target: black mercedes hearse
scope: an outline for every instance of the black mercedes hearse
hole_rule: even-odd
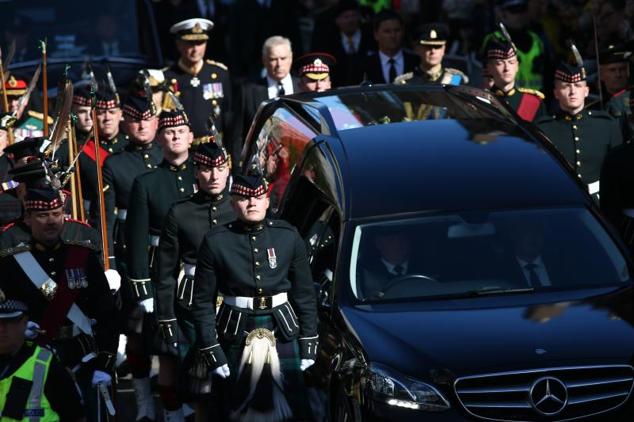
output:
[[[243,149],[242,166],[259,163],[271,180],[280,216],[295,224],[306,241],[315,282],[319,284],[320,348],[317,364],[310,371],[313,382],[322,392],[329,419],[340,421],[367,420],[485,420],[508,421],[574,420],[592,417],[613,421],[634,416],[631,394],[634,383],[634,294],[631,277],[632,266],[621,244],[552,145],[487,93],[464,87],[396,87],[376,86],[289,97],[262,106]]]

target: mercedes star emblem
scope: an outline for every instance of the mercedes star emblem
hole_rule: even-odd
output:
[[[564,409],[568,401],[568,393],[565,384],[559,379],[552,377],[543,377],[536,380],[531,387],[529,395],[532,407],[541,415],[550,416],[558,414]]]

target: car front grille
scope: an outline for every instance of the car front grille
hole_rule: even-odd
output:
[[[488,420],[505,421],[517,421],[566,420],[580,418],[605,412],[621,406],[628,400],[634,386],[634,369],[628,365],[616,366],[596,366],[552,368],[500,373],[463,377],[456,380],[454,386],[458,399],[467,412],[474,416]]]

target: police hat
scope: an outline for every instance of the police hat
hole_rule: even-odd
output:
[[[0,113],[0,130],[5,130],[5,131],[12,127],[15,123],[17,119],[14,117],[12,113]]]
[[[185,111],[173,110],[163,110],[159,116],[158,131],[171,127],[175,127],[185,125],[190,126],[188,118]]]
[[[421,45],[440,46],[445,45],[449,35],[449,31],[446,25],[439,23],[430,23],[422,26],[416,31],[415,39],[417,43]]]
[[[80,106],[87,107],[91,106],[91,93],[90,86],[87,84],[76,87],[74,88],[72,103],[75,105]]]
[[[136,120],[145,120],[149,119],[155,115],[154,105],[151,98],[149,100],[147,97],[138,95],[131,95],[127,97],[122,109],[123,111],[123,116]]]
[[[199,145],[197,148],[193,158],[194,163],[211,167],[216,167],[228,162],[229,160],[229,156],[224,148],[218,145],[214,142],[209,142]]]
[[[484,49],[484,58],[487,60],[505,60],[516,56],[516,52],[513,44],[506,39],[502,39],[496,35],[492,35],[489,39]]]
[[[24,302],[12,299],[8,299],[3,291],[0,288],[0,319],[9,319],[16,318],[28,313],[28,306]]]
[[[41,157],[43,146],[48,140],[43,137],[36,137],[32,138],[26,138],[23,140],[15,143],[6,147],[4,151],[14,162],[26,157]]]
[[[575,64],[575,65],[570,64],[566,62],[560,62],[556,68],[554,78],[559,81],[571,83],[578,82],[586,80],[586,73],[584,68]]]
[[[5,88],[7,96],[22,96],[27,92],[28,84],[26,80],[21,78],[17,78],[12,74],[5,83]]]
[[[209,33],[214,25],[212,21],[200,18],[192,18],[174,24],[170,29],[170,33],[176,35],[178,39],[186,41],[205,41],[209,39]]]
[[[631,49],[624,45],[620,45],[610,44],[608,47],[600,51],[599,56],[599,63],[603,65],[605,64],[609,64],[625,62],[629,62],[632,53]]]
[[[59,191],[51,187],[39,187],[35,188],[28,188],[24,201],[24,208],[28,211],[50,211],[61,207],[64,205],[64,201]]]
[[[312,53],[307,53],[296,60],[296,66],[300,76],[305,76],[310,79],[315,80],[323,80],[329,75],[336,62],[336,58],[327,53],[314,52]]]
[[[237,174],[232,177],[232,183],[230,193],[233,195],[237,195],[245,197],[258,197],[268,192],[268,184],[262,175],[249,175]]]

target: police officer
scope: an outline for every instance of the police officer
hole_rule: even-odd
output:
[[[554,95],[559,104],[561,111],[557,114],[540,118],[535,123],[553,143],[573,168],[578,177],[586,184],[591,195],[598,195],[600,188],[599,178],[604,159],[608,151],[622,143],[622,137],[617,123],[607,112],[584,109],[585,100],[589,93],[585,69],[579,66],[561,62],[558,66],[555,73]]]
[[[193,298],[197,251],[206,233],[213,227],[227,223],[236,218],[227,193],[231,161],[225,149],[212,142],[201,145],[192,157],[196,167],[196,175],[198,190],[192,197],[178,202],[171,207],[164,221],[159,245],[155,288],[157,318],[164,340],[170,348],[183,342],[194,345],[195,337],[190,310]],[[192,383],[191,392],[197,394],[207,393],[208,384],[202,381],[200,384]],[[182,280],[177,281],[183,265]],[[197,410],[197,415],[204,411],[204,407]],[[182,331],[184,338],[177,337]]]
[[[103,163],[104,198],[110,251],[115,253],[117,265],[122,267],[118,269],[125,271],[125,223],[132,184],[136,176],[142,173],[153,170],[160,162],[162,158],[162,152],[160,147],[154,140],[158,124],[158,118],[155,114],[155,109],[152,102],[145,97],[135,96],[129,96],[123,107],[123,128],[130,140],[123,150],[108,156]],[[114,256],[111,256],[111,268],[115,263]]]
[[[76,421],[84,420],[84,410],[77,386],[67,369],[61,365],[53,351],[25,339],[26,333],[32,334],[34,327],[28,323],[28,307],[24,302],[8,298],[0,289],[0,408],[3,419],[18,420],[27,420],[37,416],[37,420],[53,420]]]
[[[297,66],[299,78],[299,87],[301,92],[323,92],[331,89],[331,81],[330,74],[337,60],[332,55],[325,53],[314,52],[305,54],[296,60],[294,64]]]
[[[24,202],[26,212],[25,221],[30,228],[32,237],[31,242],[18,245],[12,248],[0,250],[0,270],[3,276],[0,282],[0,288],[9,296],[25,302],[29,306],[31,320],[42,328],[43,333],[38,336],[38,342],[45,344],[49,342],[58,351],[62,363],[70,369],[79,366],[76,376],[84,397],[90,408],[92,400],[97,401],[95,392],[91,388],[99,385],[110,386],[115,361],[114,356],[117,343],[114,302],[101,265],[91,244],[81,241],[64,241],[61,236],[64,224],[63,201],[59,191],[50,188],[28,189]]]
[[[227,396],[220,402],[232,416],[237,419],[249,412],[256,401],[263,405],[259,410],[272,420],[305,419],[308,409],[301,371],[314,364],[317,346],[315,291],[303,241],[295,229],[284,221],[265,219],[269,203],[266,183],[261,176],[234,175],[231,189],[232,205],[238,217],[236,221],[212,228],[205,236],[198,254],[194,283],[192,313],[200,353],[208,368],[222,378],[229,378],[232,385],[218,385],[218,392]],[[252,388],[229,396],[241,376],[250,379]],[[216,297],[220,292],[225,300],[216,317]],[[254,391],[266,391],[272,394],[259,398]],[[259,370],[270,375],[258,378]]]
[[[511,41],[506,39],[501,39],[496,36],[491,36],[486,45],[484,51],[487,72],[493,80],[493,86],[490,90],[491,92],[509,105],[517,114],[521,119],[531,122],[541,115],[545,114],[545,108],[543,103],[544,95],[539,91],[516,86],[515,80],[519,67],[519,63],[515,47]]]
[[[193,140],[193,136],[187,116],[183,111],[163,111],[160,116],[157,140],[163,148],[164,159],[155,170],[138,176],[135,180],[131,191],[127,222],[128,268],[128,277],[136,301],[146,313],[154,313],[154,302],[151,279],[152,265],[159,242],[164,219],[170,207],[174,202],[192,196],[196,187],[193,164],[189,158],[188,150]],[[172,369],[172,359],[159,356],[160,365],[159,387],[165,413],[165,420],[172,421],[184,420],[182,404],[177,398],[178,396]],[[143,335],[152,337],[151,328],[143,326]]]
[[[446,44],[449,32],[445,25],[438,23],[431,23],[423,26],[419,29],[415,41],[414,50],[420,58],[420,63],[413,71],[400,75],[395,79],[394,83],[399,84],[420,84],[433,82],[450,85],[459,85],[468,83],[468,78],[464,73],[459,70],[451,68],[445,68],[442,63],[445,52]]]
[[[207,123],[209,116],[213,115],[218,131],[222,134],[227,131],[232,123],[232,98],[230,78],[227,67],[219,62],[204,59],[210,31],[213,27],[213,23],[205,19],[195,18],[176,23],[170,28],[170,32],[176,36],[176,45],[180,55],[179,61],[171,67],[164,69],[165,77],[174,92],[178,92],[181,101],[190,120],[194,135],[194,146],[207,141]]]

